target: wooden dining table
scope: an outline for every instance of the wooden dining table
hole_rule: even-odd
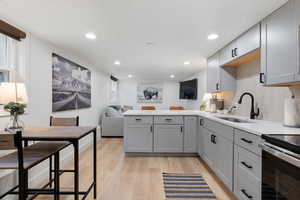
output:
[[[96,127],[29,127],[25,128],[22,135],[25,145],[28,145],[28,142],[33,141],[65,141],[70,142],[74,149],[74,170],[61,170],[62,173],[67,172],[74,172],[74,191],[60,191],[59,194],[64,195],[74,195],[74,200],[79,200],[79,195],[83,195],[82,199],[85,199],[93,187],[94,190],[93,195],[95,200],[97,197],[97,131]],[[93,133],[93,180],[92,182],[86,191],[80,191],[79,188],[79,140]]]

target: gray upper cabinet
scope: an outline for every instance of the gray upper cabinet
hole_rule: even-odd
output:
[[[189,153],[197,153],[197,134],[198,118],[194,116],[186,116],[188,117],[184,117],[184,152]]]
[[[261,23],[257,24],[251,28],[237,39],[237,48],[234,53],[239,57],[243,56],[247,54],[260,48],[261,41],[260,32],[260,24]]]
[[[260,32],[260,23],[252,27],[236,39],[219,51],[220,57],[219,63],[222,67],[223,66],[232,62],[260,48],[261,41]]]
[[[236,90],[236,78],[235,80],[236,73],[236,69],[231,67],[221,67],[219,63],[219,53],[218,53],[207,59],[207,92],[218,92],[222,91],[233,92]]]
[[[218,53],[212,56],[213,57],[208,58],[207,63],[207,92],[214,92],[218,91],[219,83],[219,63],[219,55]]]
[[[298,39],[299,29],[295,19],[295,12],[298,13],[300,9],[295,9],[295,0],[290,0],[290,1],[274,12],[263,20],[262,25],[262,31],[261,35],[262,39],[261,58],[261,71],[264,78],[261,78],[261,82],[267,85],[287,84],[292,82],[299,81],[300,79],[296,79],[299,73],[298,60],[297,52],[299,43]],[[300,8],[299,4],[297,8]]]
[[[183,143],[184,129],[183,125],[155,125],[154,132],[154,152],[164,152],[168,153],[169,152],[182,153],[183,151]]]
[[[229,44],[222,49],[220,51],[220,64],[221,66],[230,62],[236,58],[238,57],[237,52],[237,41],[235,40]]]

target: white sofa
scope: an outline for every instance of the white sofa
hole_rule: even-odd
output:
[[[115,105],[110,105],[112,106],[108,106],[104,111],[101,118],[102,136],[111,137],[118,137],[123,136],[123,126],[124,120],[123,115],[122,113],[127,110],[131,108],[130,106],[125,106],[122,108],[121,106]]]

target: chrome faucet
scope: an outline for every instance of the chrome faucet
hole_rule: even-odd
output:
[[[250,119],[255,119],[255,117],[259,116],[260,112],[259,108],[257,108],[257,112],[254,111],[254,97],[251,93],[247,92],[246,92],[242,94],[238,102],[238,104],[241,104],[244,96],[247,95],[251,97],[251,108],[250,115]]]

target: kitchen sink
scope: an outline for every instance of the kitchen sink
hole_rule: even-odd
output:
[[[238,123],[251,123],[251,121],[247,120],[240,119],[232,117],[217,117],[217,118],[228,121]]]

